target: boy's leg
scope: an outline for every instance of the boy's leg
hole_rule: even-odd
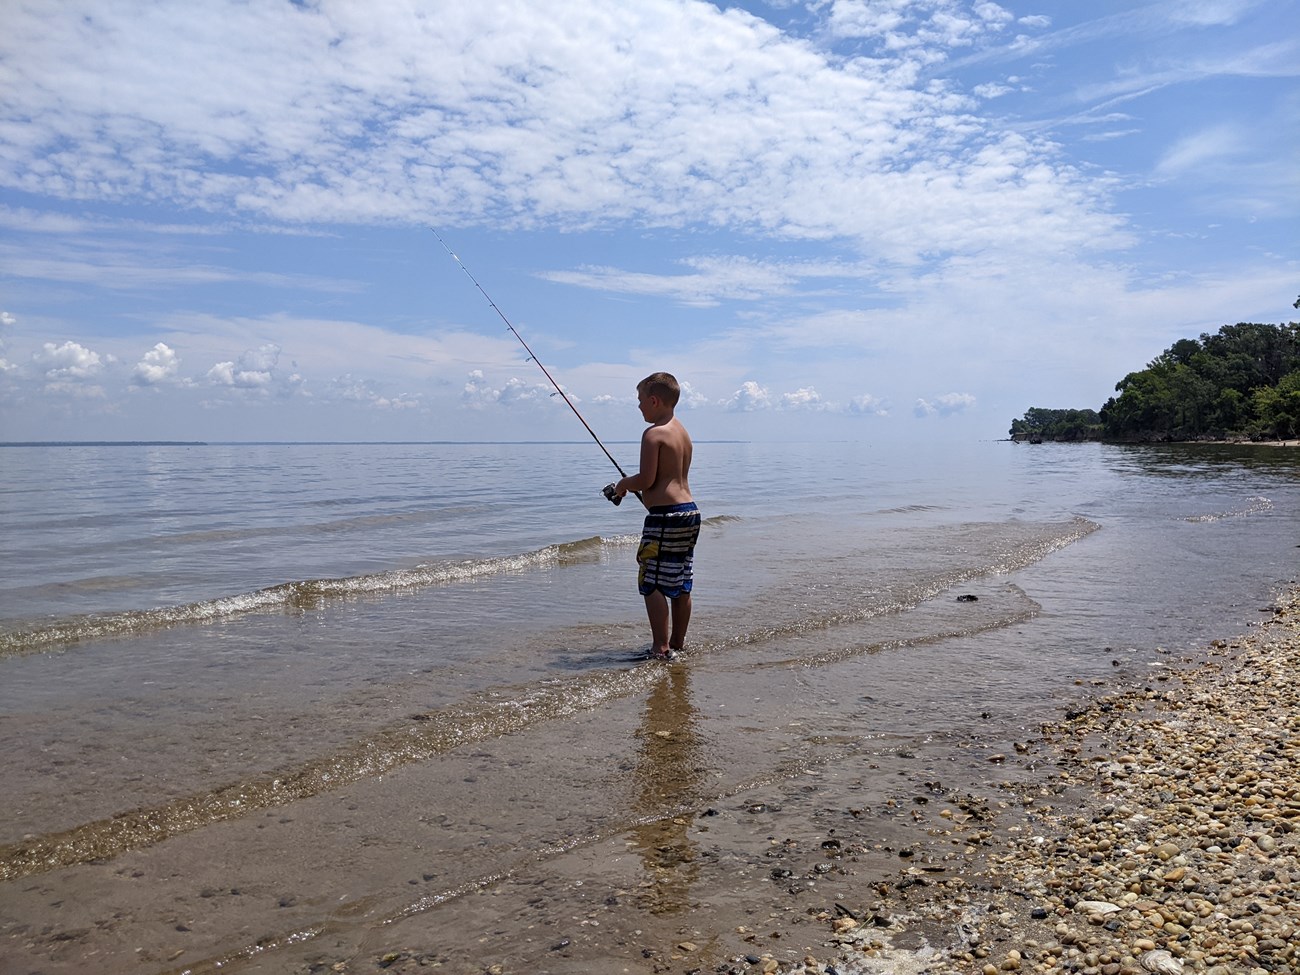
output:
[[[687,630],[690,621],[692,605],[690,592],[686,592],[671,601],[671,635],[668,643],[669,647],[675,650],[683,649]]]
[[[654,590],[644,596],[652,635],[652,653],[658,655],[667,655],[669,647],[669,632],[670,610],[667,597],[660,590]]]

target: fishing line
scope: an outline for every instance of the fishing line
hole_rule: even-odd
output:
[[[506,325],[508,329],[522,345],[531,360],[538,366],[555,389],[622,477],[628,476],[547,369],[536,356],[518,331],[458,256],[434,228],[430,228],[434,235]],[[615,498],[607,489],[606,496],[617,505]],[[640,492],[633,492],[640,501],[645,504]]]

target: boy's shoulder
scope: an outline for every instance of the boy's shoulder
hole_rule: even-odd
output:
[[[673,440],[688,436],[684,426],[675,416],[671,415],[662,421],[651,425],[644,431],[643,437],[651,437],[658,439]]]

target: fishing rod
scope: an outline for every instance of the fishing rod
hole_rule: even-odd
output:
[[[522,336],[458,256],[434,228],[430,228],[443,247],[464,272],[527,352],[528,356],[541,370],[552,385],[619,473],[624,479],[628,476],[547,369],[536,356]],[[615,505],[621,504],[621,498],[614,493],[612,484],[605,486],[603,493]],[[640,492],[633,492],[639,501],[645,502]]]

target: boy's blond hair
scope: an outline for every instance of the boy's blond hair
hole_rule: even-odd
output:
[[[670,407],[676,407],[680,397],[680,385],[674,376],[666,372],[657,372],[648,376],[639,383],[637,389],[649,395],[656,396]]]

